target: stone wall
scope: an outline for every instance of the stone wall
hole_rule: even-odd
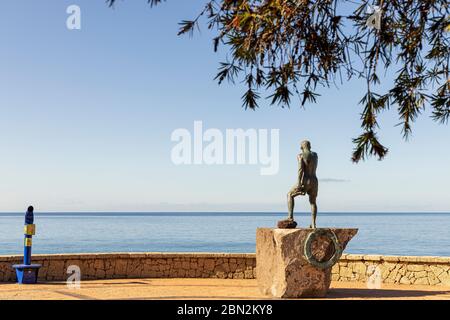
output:
[[[439,285],[450,286],[450,257],[428,257],[406,256],[357,255],[344,254],[337,265],[332,268],[332,281],[369,281],[373,283],[381,282],[382,283],[397,284],[434,285]]]
[[[94,254],[75,254],[33,255],[33,263],[43,264],[38,277],[42,281],[57,281],[66,280],[68,276],[66,270],[71,265],[80,266],[82,279],[86,280],[120,278],[222,278],[252,279],[256,277],[256,254],[193,253],[96,253]],[[369,255],[356,255],[344,254],[332,270],[332,281],[364,281],[371,280],[386,283],[436,285],[450,286],[450,257],[412,257]],[[15,282],[15,275],[11,264],[22,263],[22,256],[0,256],[0,282]]]
[[[33,255],[32,263],[42,264],[39,274],[39,281],[59,281],[68,279],[67,268],[72,265],[80,266],[82,280],[121,278],[222,278],[249,279],[255,277],[256,260],[254,254],[193,253],[101,253],[97,254],[65,254],[43,255]],[[11,264],[22,263],[23,256],[0,256],[0,282],[14,282],[16,278]]]

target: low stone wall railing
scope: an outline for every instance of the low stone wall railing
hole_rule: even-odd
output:
[[[450,257],[393,256],[369,255],[364,255],[344,254],[338,263],[332,269],[332,281],[356,281],[365,282],[369,281],[375,284],[378,282],[392,284],[438,285],[450,286]]]
[[[39,281],[65,281],[68,277],[67,270],[69,266],[74,265],[80,267],[82,280],[126,278],[209,278],[252,279],[256,277],[256,254],[234,253],[94,253],[90,254],[67,254],[33,255],[33,263],[43,264],[39,274]],[[344,254],[332,270],[332,281],[358,281],[363,282],[370,281],[374,282],[403,284],[438,285],[450,286],[450,257],[414,257]],[[15,282],[15,275],[11,264],[22,263],[22,256],[0,256],[0,282]]]
[[[39,280],[54,281],[62,281],[68,278],[67,270],[69,266],[74,265],[80,268],[82,280],[126,278],[221,278],[250,279],[255,277],[256,260],[254,254],[195,253],[94,253],[90,254],[67,254],[33,255],[32,263],[43,265],[39,272]],[[15,282],[15,274],[11,264],[22,263],[23,256],[0,256],[0,282]]]

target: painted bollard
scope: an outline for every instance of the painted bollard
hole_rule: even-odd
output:
[[[32,236],[35,235],[34,212],[34,207],[30,206],[27,211],[25,215],[24,234],[24,255],[23,264],[12,265],[16,272],[17,280],[19,284],[35,284],[37,281],[39,268],[42,266],[39,264],[31,264],[32,240]]]

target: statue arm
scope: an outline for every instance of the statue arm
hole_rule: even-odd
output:
[[[304,168],[305,170],[304,166],[304,162],[301,154],[300,153],[297,157],[298,161],[298,184],[300,187],[304,185]]]

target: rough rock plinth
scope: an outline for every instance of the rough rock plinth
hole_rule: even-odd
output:
[[[331,268],[337,261],[348,243],[359,229],[338,229],[334,228],[302,229],[284,229],[258,228],[256,243],[256,274],[259,287],[263,294],[274,297],[285,298],[314,297],[322,297],[326,296],[331,280]]]

